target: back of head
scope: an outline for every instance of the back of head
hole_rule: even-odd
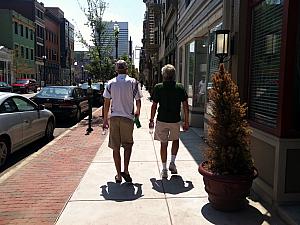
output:
[[[127,71],[128,67],[126,61],[122,60],[118,60],[115,64],[115,69],[118,74],[127,74]]]
[[[161,71],[162,73],[163,81],[175,81],[175,79],[176,71],[174,66],[170,64],[166,64],[162,69]]]

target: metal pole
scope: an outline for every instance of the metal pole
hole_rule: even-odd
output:
[[[71,55],[70,58],[70,72],[69,77],[70,75],[70,80],[69,84],[71,87],[72,83],[72,77],[71,64]]]
[[[45,57],[43,58],[44,64],[44,86],[46,86],[46,58]]]
[[[88,121],[88,128],[86,129],[87,133],[88,134],[92,132],[93,130],[92,126],[91,128],[92,114],[92,101],[93,91],[91,85],[91,78],[88,78],[88,84],[89,86],[87,90],[88,98],[88,104],[89,108],[88,113],[89,114]]]
[[[115,42],[116,46],[116,59],[118,59],[118,35],[116,35],[116,44]]]
[[[85,82],[84,73],[84,66],[83,65],[81,66],[82,72],[82,76],[81,80],[84,80]]]

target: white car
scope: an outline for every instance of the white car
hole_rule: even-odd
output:
[[[52,140],[55,127],[55,118],[52,112],[44,108],[43,104],[39,106],[32,101],[25,97],[21,95],[13,93],[4,92],[0,92],[0,168],[4,165],[7,159],[10,154],[31,143],[43,137],[48,141]]]

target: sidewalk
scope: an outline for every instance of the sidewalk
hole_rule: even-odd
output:
[[[160,160],[160,142],[154,141],[148,130],[148,125],[151,103],[148,99],[148,93],[144,92],[140,120],[143,128],[134,130],[134,145],[129,169],[133,180],[133,184],[123,183],[119,185],[114,182],[114,177],[116,173],[111,150],[107,146],[108,140],[107,136],[73,194],[67,202],[56,222],[57,225],[105,225],[190,225],[223,224],[233,225],[240,224],[244,225],[273,224],[280,225],[285,224],[277,217],[275,213],[269,210],[252,195],[249,199],[249,207],[241,211],[230,213],[225,213],[214,210],[209,204],[202,177],[198,172],[198,165],[202,159],[202,154],[205,144],[201,138],[203,130],[192,128],[187,132],[181,132],[180,147],[176,162],[179,174],[171,176],[165,181],[160,178],[161,165]],[[167,158],[170,159],[170,150]]]

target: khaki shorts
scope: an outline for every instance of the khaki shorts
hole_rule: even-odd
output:
[[[111,117],[110,120],[109,136],[109,140],[108,147],[109,147],[115,150],[119,150],[121,146],[125,148],[130,147],[133,145],[133,131],[134,125],[133,120],[123,117]]]
[[[169,123],[157,121],[156,124],[155,128],[154,139],[159,141],[162,142],[166,142],[170,141],[179,140],[180,130],[180,122],[176,123]]]

